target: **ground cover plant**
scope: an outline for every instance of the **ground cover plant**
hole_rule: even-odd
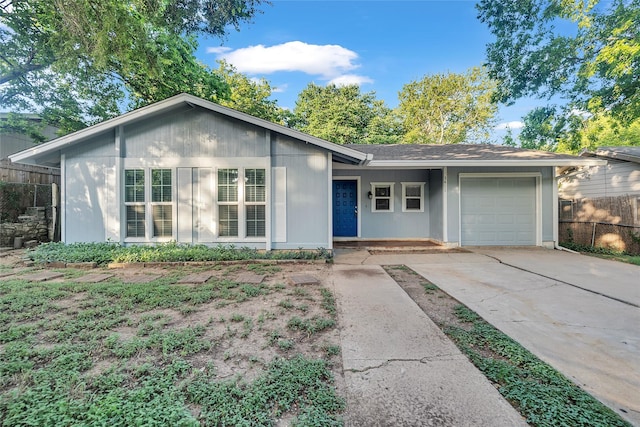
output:
[[[321,285],[298,288],[287,283],[287,276],[293,272],[325,277],[328,266],[320,264],[237,265],[109,270],[101,269],[88,271],[115,275],[101,283],[78,283],[87,272],[63,268],[64,278],[38,283],[24,280],[33,270],[4,267],[15,274],[0,280],[0,426],[39,425],[133,426],[268,426],[283,423],[300,426],[340,425],[344,402],[334,380],[341,371],[335,302],[331,291]],[[204,284],[179,284],[179,280],[192,273],[207,273],[213,276]],[[243,283],[238,277],[249,272],[266,276],[261,283]],[[131,283],[132,279],[152,275],[155,279],[147,283]]]
[[[265,259],[266,260],[287,260],[298,259],[307,260],[330,259],[331,253],[322,247],[315,250],[270,251],[260,251],[252,248],[244,247],[239,248],[233,245],[217,245],[212,247],[200,244],[196,245],[183,244],[172,242],[154,245],[139,245],[125,246],[118,243],[109,242],[99,243],[77,243],[67,244],[60,242],[53,242],[40,245],[28,253],[29,258],[38,263],[58,262],[67,263],[94,262],[100,265],[111,263],[158,262],[224,261]]]
[[[640,255],[627,253],[623,251],[619,251],[614,249],[596,246],[584,245],[571,242],[563,242],[562,246],[580,253],[601,258],[619,261],[640,266]]]
[[[523,416],[530,425],[539,427],[572,426],[627,426],[631,426],[610,409],[587,393],[550,366],[539,359],[523,347],[485,321],[474,312],[410,269],[405,266],[387,266],[386,270],[423,310],[443,331],[487,378],[495,384],[497,389]]]

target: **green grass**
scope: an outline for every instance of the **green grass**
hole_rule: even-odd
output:
[[[615,413],[551,367],[542,361],[516,342],[486,322],[475,313],[464,306],[460,305],[454,309],[459,320],[469,324],[470,328],[463,328],[450,325],[443,330],[482,372],[490,380],[498,385],[499,392],[517,407],[530,425],[539,427],[572,426],[581,427],[594,426],[631,426]],[[495,356],[487,355],[488,348]]]
[[[81,284],[70,281],[35,283],[18,280],[0,281],[0,426],[61,426],[72,425],[95,426],[272,426],[284,414],[297,426],[342,426],[340,417],[345,402],[335,393],[329,358],[338,354],[336,349],[318,350],[320,357],[291,354],[298,346],[288,335],[298,335],[296,331],[272,332],[273,348],[287,357],[264,360],[252,355],[251,361],[260,368],[249,380],[239,377],[221,379],[216,376],[216,364],[241,357],[232,345],[234,340],[247,339],[256,329],[254,319],[241,305],[254,300],[262,306],[271,293],[267,285],[244,285],[228,280],[214,280],[199,286],[176,285],[179,272],[146,284],[125,284],[116,278],[97,284]],[[225,322],[217,322],[221,315],[197,316],[198,309],[222,303],[233,306]],[[300,327],[318,331],[336,324],[319,318],[300,320]],[[256,315],[257,326],[273,330],[269,322],[279,321],[265,305],[263,311]],[[182,313],[186,318],[181,327],[174,325],[175,318],[166,313]],[[321,291],[314,290],[320,306]],[[232,328],[232,333],[226,334],[223,328]],[[212,333],[216,326],[221,333]]]
[[[112,263],[155,262],[198,262],[244,260],[276,260],[299,259],[311,260],[320,259],[331,259],[331,253],[322,247],[315,250],[273,251],[266,252],[246,247],[237,248],[233,245],[220,245],[214,246],[181,244],[174,242],[150,246],[142,245],[124,246],[117,243],[80,243],[66,244],[59,242],[53,242],[40,245],[26,254],[37,263],[56,262],[72,263],[85,262],[95,262],[101,265]],[[254,265],[250,269],[258,273],[270,273],[279,271],[279,267]]]

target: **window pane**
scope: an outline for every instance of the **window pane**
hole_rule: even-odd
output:
[[[390,200],[388,199],[376,199],[375,202],[376,210],[389,210],[390,208]]]
[[[265,169],[245,169],[245,201],[250,202],[264,202],[266,198],[265,181]]]
[[[421,186],[417,185],[409,185],[405,187],[405,193],[406,197],[421,197]]]
[[[238,169],[218,169],[218,201],[223,202],[238,202]]]
[[[125,170],[125,202],[144,202],[144,170]]]
[[[145,237],[145,206],[126,206],[126,237]]]
[[[154,237],[172,237],[172,205],[154,205],[152,209],[153,221]]]
[[[421,208],[421,199],[419,198],[407,198],[406,201],[406,209],[409,210],[420,210]]]
[[[238,236],[238,207],[235,205],[223,205],[219,207],[219,236],[226,237],[234,236]]]
[[[246,214],[247,216],[246,222],[247,230],[247,237],[264,237],[266,225],[265,220],[265,205],[254,205],[252,206],[247,206]]]
[[[384,186],[386,187],[375,187],[375,196],[378,197],[390,197],[390,187],[388,186]]]
[[[172,184],[171,169],[158,169],[156,170],[152,170],[152,202],[172,202]]]

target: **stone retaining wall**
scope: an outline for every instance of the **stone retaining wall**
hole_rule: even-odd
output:
[[[49,241],[49,225],[46,217],[44,208],[29,208],[26,215],[22,215],[18,218],[18,222],[10,223],[0,223],[0,246],[9,247],[13,247],[16,237],[22,238],[22,242],[34,241],[41,242]]]

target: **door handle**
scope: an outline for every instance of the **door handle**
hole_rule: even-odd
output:
[[[354,213],[356,217],[358,214],[358,207],[359,206],[355,205]]]

